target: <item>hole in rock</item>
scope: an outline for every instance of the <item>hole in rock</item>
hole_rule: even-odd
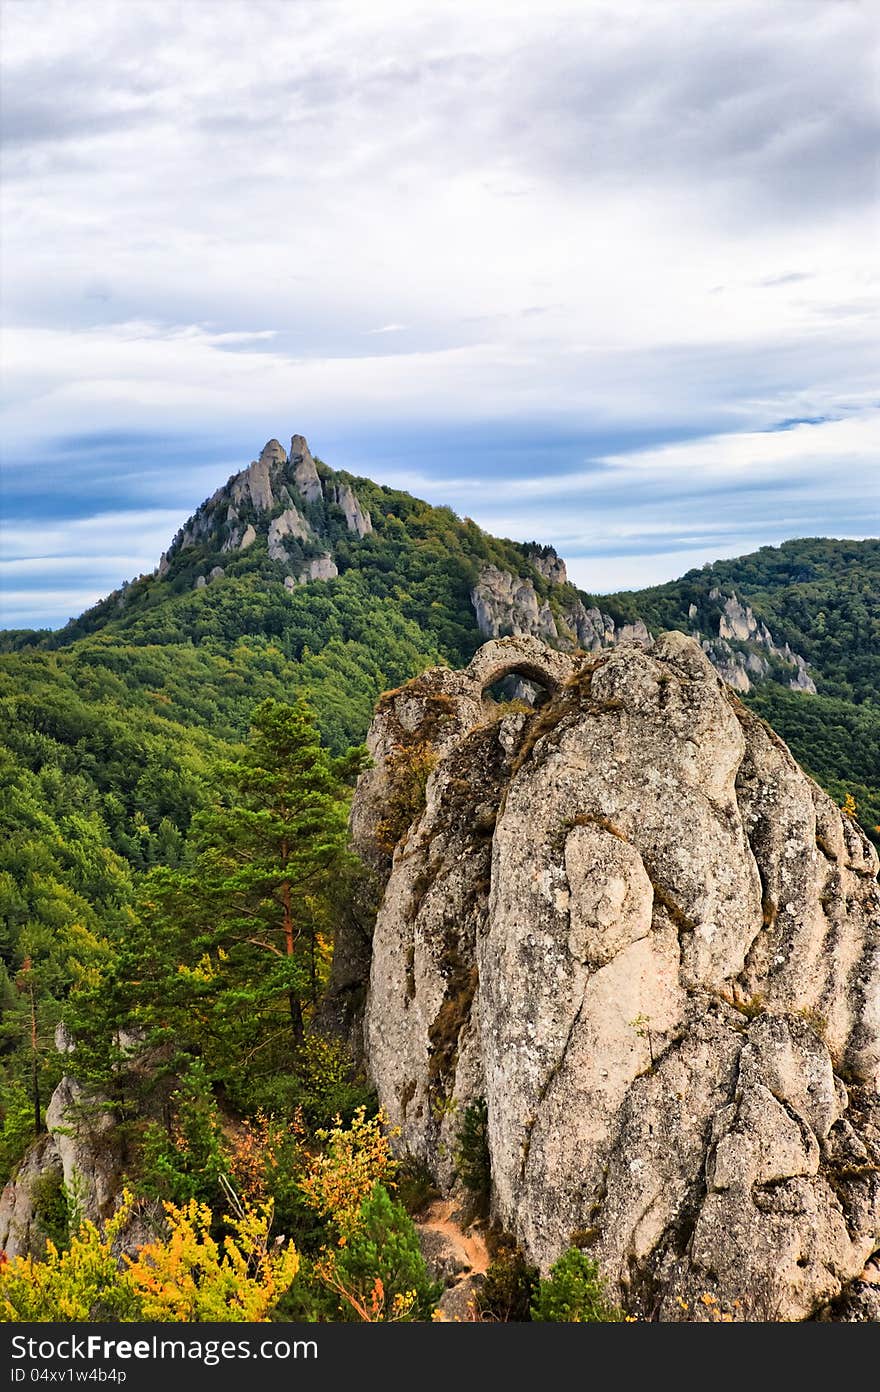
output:
[[[547,686],[535,680],[523,677],[515,673],[510,673],[483,690],[483,701],[491,700],[498,704],[506,704],[512,702],[519,702],[536,709],[543,705],[550,699],[551,693]]]

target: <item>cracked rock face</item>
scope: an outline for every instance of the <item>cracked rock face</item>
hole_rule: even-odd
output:
[[[332,482],[330,470],[321,475],[304,435],[293,435],[289,455],[277,439],[269,440],[256,460],[235,475],[199,507],[160,559],[156,574],[161,579],[171,574],[177,555],[199,545],[220,555],[246,549],[264,536],[270,559],[289,571],[297,565],[297,572],[284,578],[305,584],[314,579],[333,579],[339,572],[329,550],[303,564],[296,551],[292,557],[285,543],[289,540],[315,545],[318,531],[327,542],[325,501],[340,507],[347,529],[361,540],[373,531],[371,518],[349,482]],[[214,579],[220,567],[214,566],[209,578]]]
[[[8,1181],[0,1195],[0,1251],[10,1258],[29,1255],[42,1255],[46,1240],[40,1230],[34,1195],[35,1186],[50,1172],[60,1179],[62,1175],[61,1162],[54,1136],[45,1134],[30,1146],[12,1178]]]
[[[332,494],[336,503],[342,510],[348,530],[355,533],[361,539],[373,530],[369,512],[364,509],[348,483],[340,483],[332,487]]]
[[[0,1197],[0,1249],[9,1257],[31,1254],[41,1256],[45,1245],[45,1235],[41,1232],[37,1200],[39,1181],[48,1173],[56,1174],[83,1219],[99,1224],[113,1213],[117,1203],[122,1177],[122,1151],[109,1110],[103,1107],[83,1106],[84,1094],[74,1079],[64,1075],[50,1098],[45,1117],[47,1132],[32,1144]]]
[[[320,502],[323,495],[320,479],[308,445],[303,435],[294,435],[291,440],[290,455],[290,462],[293,467],[295,486],[306,502]]]
[[[497,637],[506,631],[518,636],[529,635],[552,641],[558,639],[558,631],[549,603],[540,600],[530,579],[524,579],[494,566],[483,567],[471,597],[479,632],[488,637]]]
[[[308,523],[295,506],[291,506],[270,522],[268,530],[268,549],[270,558],[284,562],[288,559],[283,538],[290,537],[298,540],[309,541],[313,536]]]
[[[864,1309],[870,1302],[848,1297],[880,1242],[880,910],[876,853],[857,826],[801,771],[782,742],[723,686],[697,641],[673,632],[646,651],[636,644],[576,658],[524,637],[487,643],[465,672],[429,672],[384,700],[369,736],[375,766],[361,778],[352,822],[362,850],[399,797],[400,766],[407,747],[432,750],[424,807],[399,834],[376,924],[365,1026],[367,1059],[382,1102],[408,1150],[421,1157],[445,1186],[453,1185],[455,1138],[465,1107],[486,1098],[494,1215],[545,1270],[572,1242],[588,1246],[620,1300],[634,1313],[665,1319],[735,1318],[801,1320],[833,1308]],[[484,700],[483,691],[507,672],[543,683],[551,697],[535,714],[505,713]]]

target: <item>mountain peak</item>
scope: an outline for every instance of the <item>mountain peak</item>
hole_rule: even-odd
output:
[[[259,463],[274,464],[279,464],[284,465],[287,461],[287,455],[279,441],[273,438],[268,441],[263,448],[259,457]]]
[[[173,577],[175,558],[185,551],[201,550],[204,562],[193,582],[199,589],[226,571],[215,563],[221,554],[242,552],[262,540],[272,561],[282,565],[282,574],[304,583],[309,579],[331,579],[338,573],[332,555],[332,545],[341,530],[361,539],[372,531],[371,517],[350,483],[325,469],[321,476],[304,435],[293,434],[289,456],[278,439],[269,439],[255,460],[206,500],[180,531],[160,561],[157,578]]]

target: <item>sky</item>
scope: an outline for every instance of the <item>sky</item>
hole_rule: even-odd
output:
[[[880,339],[878,332],[880,6],[869,0],[419,0],[2,0],[0,275],[2,386],[2,623],[17,627],[58,626],[130,577],[150,570],[182,521],[270,438],[302,433],[324,461],[448,506],[495,534],[555,544],[576,583],[594,593],[670,580],[693,566],[799,536],[872,536],[880,530]]]

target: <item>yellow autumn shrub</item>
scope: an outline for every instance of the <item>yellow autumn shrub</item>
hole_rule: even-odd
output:
[[[299,1256],[292,1244],[270,1243],[271,1204],[257,1210],[244,1210],[241,1217],[227,1220],[233,1232],[218,1243],[211,1235],[212,1214],[209,1208],[193,1200],[181,1208],[166,1203],[169,1237],[141,1248],[135,1261],[129,1260],[126,1276],[136,1294],[145,1320],[192,1322],[230,1321],[265,1322],[275,1303],[292,1282],[299,1268]]]
[[[348,1128],[344,1128],[337,1118],[337,1126],[316,1133],[324,1149],[310,1158],[305,1174],[300,1181],[300,1190],[313,1211],[334,1224],[341,1241],[345,1241],[356,1224],[361,1206],[378,1183],[387,1184],[396,1172],[397,1162],[392,1155],[390,1138],[385,1129],[386,1119],[383,1114],[368,1119],[363,1107],[357,1109]]]
[[[166,1203],[167,1235],[141,1248],[135,1258],[119,1257],[113,1249],[134,1211],[134,1197],[127,1191],[117,1212],[100,1229],[91,1222],[83,1223],[64,1252],[48,1242],[45,1260],[22,1257],[0,1260],[0,1322],[31,1321],[47,1322],[132,1321],[184,1322],[231,1321],[263,1322],[298,1273],[300,1256],[292,1244],[270,1239],[271,1206],[242,1209],[239,1217],[226,1219],[231,1232],[219,1242],[211,1235],[212,1210],[194,1200],[180,1208]]]

